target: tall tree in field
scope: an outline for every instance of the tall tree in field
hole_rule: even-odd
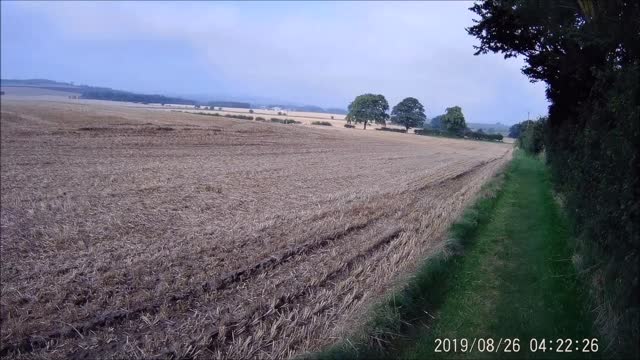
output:
[[[442,122],[446,130],[449,132],[457,134],[461,134],[467,127],[466,123],[461,107],[457,106],[447,108]]]
[[[407,130],[411,127],[419,127],[423,125],[426,119],[423,105],[416,99],[412,97],[407,97],[395,106],[394,107],[391,114],[391,122],[397,124],[404,126]]]
[[[383,95],[369,94],[362,94],[364,95],[357,96],[348,108],[347,121],[355,123],[364,123],[364,128],[365,130],[368,122],[372,122],[384,125],[389,117],[387,113],[389,109],[388,103]]]

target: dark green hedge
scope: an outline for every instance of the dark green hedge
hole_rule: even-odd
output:
[[[399,129],[393,128],[381,127],[383,128],[378,128],[375,130],[382,131],[394,132],[401,133],[407,133],[407,130],[403,129]]]
[[[640,288],[639,284],[640,234],[640,116],[640,1],[578,1],[568,0],[538,1],[508,0],[478,2],[470,8],[480,19],[467,31],[481,40],[476,53],[498,52],[507,57],[522,56],[526,62],[522,72],[535,81],[544,81],[547,86],[546,94],[550,103],[548,121],[543,131],[545,152],[557,189],[564,196],[576,239],[576,253],[573,259],[590,287],[598,328],[606,341],[607,357],[639,358],[640,354]],[[531,143],[534,150],[539,145]]]

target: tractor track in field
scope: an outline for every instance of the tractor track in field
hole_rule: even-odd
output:
[[[320,239],[312,240],[278,254],[273,255],[259,262],[244,268],[233,271],[211,282],[206,282],[199,287],[180,294],[173,294],[162,301],[151,304],[145,304],[133,309],[110,312],[84,322],[73,324],[67,324],[66,329],[46,334],[32,335],[15,343],[7,344],[0,349],[0,355],[6,355],[12,352],[30,352],[46,346],[49,340],[63,338],[80,337],[89,332],[105,326],[115,326],[119,323],[137,318],[144,314],[153,314],[164,304],[177,302],[192,299],[206,293],[224,290],[237,283],[249,281],[259,273],[267,272],[291,260],[295,257],[300,257],[330,245],[336,241],[375,223],[386,214],[381,212],[361,223],[349,226],[345,229]],[[395,228],[372,245],[348,260],[337,269],[324,276],[316,286],[323,287],[329,282],[349,274],[349,269],[354,267],[356,263],[364,261],[381,248],[397,238],[403,230]],[[250,329],[251,323],[246,318],[250,318],[260,311],[266,309],[266,313],[259,316],[263,320],[270,314],[286,305],[298,301],[311,292],[311,288],[305,288],[297,293],[279,297],[271,308],[262,304],[258,305],[242,318],[227,321],[224,326],[236,328],[245,327]],[[491,162],[499,161],[500,157],[476,165],[459,173],[454,173],[450,177],[438,179],[417,188],[417,191],[423,191],[464,177]],[[219,338],[219,332],[214,329],[210,335],[210,349],[216,349],[222,347],[221,343],[229,340]],[[415,194],[415,190],[408,189],[394,196],[405,196],[409,193]]]
[[[342,336],[349,321],[357,321],[364,310],[425,256],[441,245],[447,224],[471,201],[480,187],[509,160],[512,149],[499,145],[374,132],[353,133],[342,129],[318,130],[172,113],[145,112],[139,109],[108,109],[105,121],[123,121],[128,128],[114,130],[101,123],[100,107],[90,116],[69,111],[69,105],[33,104],[28,107],[9,105],[11,112],[2,111],[2,299],[0,313],[3,357],[156,357],[282,358],[320,347]],[[202,132],[167,131],[171,125],[198,127]],[[359,181],[375,177],[378,182],[360,189]],[[389,157],[389,153],[404,152],[404,156]],[[128,129],[142,124],[149,130]]]

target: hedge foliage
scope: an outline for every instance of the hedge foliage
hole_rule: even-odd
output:
[[[522,123],[524,124],[519,131],[519,136],[517,140],[518,146],[530,154],[538,154],[542,151],[544,147],[545,133],[547,118],[543,117],[535,121],[529,121]]]
[[[294,119],[287,119],[271,118],[270,121],[275,123],[288,124],[301,124],[301,122],[293,120]]]
[[[380,127],[382,128],[378,128],[375,130],[382,131],[394,132],[401,133],[407,133],[407,130],[405,129],[398,129],[394,128]]]
[[[461,132],[451,132],[444,130],[428,128],[421,129],[417,129],[413,132],[418,135],[437,136],[453,138],[465,138],[475,140],[493,141],[497,141],[501,142],[503,139],[503,135],[499,134],[489,134],[479,131],[475,132],[467,129]]]
[[[480,40],[477,53],[500,52],[506,57],[523,56],[526,64],[522,71],[534,81],[544,81],[547,86],[547,97],[550,103],[548,120],[543,127],[545,152],[557,189],[565,198],[565,206],[572,222],[576,243],[576,253],[573,259],[590,286],[597,326],[608,343],[606,348],[619,357],[639,358],[640,354],[640,289],[638,273],[640,258],[640,90],[640,1],[571,1],[565,0],[543,1],[510,0],[479,2],[471,8],[480,18],[468,31]],[[523,145],[536,149],[537,142],[523,139]]]

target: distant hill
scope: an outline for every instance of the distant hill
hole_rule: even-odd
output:
[[[124,91],[110,89],[106,90],[84,89],[80,98],[87,99],[118,101],[141,103],[179,104],[184,105],[196,105],[197,101],[174,97],[169,97],[156,94],[141,94]]]
[[[338,108],[327,108],[326,111],[328,113],[336,114],[340,114],[344,115],[348,114],[348,111],[346,109]]]
[[[211,102],[207,102],[207,105],[215,107],[224,107],[239,108],[243,108],[247,109],[251,108],[251,104],[246,102],[228,101],[209,101]]]
[[[168,96],[157,94],[144,94],[109,88],[84,85],[76,85],[72,82],[61,82],[45,79],[28,79],[24,80],[12,79],[0,79],[0,85],[3,87],[18,87],[43,89],[80,94],[80,98],[87,99],[117,101],[140,103],[176,104],[187,105],[204,105],[216,107],[249,108],[258,108],[260,104],[253,104],[249,102],[243,101],[211,100],[207,101],[190,99],[177,96]],[[338,108],[324,108],[313,105],[269,105],[269,107],[278,107],[295,111],[340,114],[347,114],[346,110]]]
[[[141,103],[183,104],[194,105],[198,102],[193,100],[154,94],[143,94],[102,87],[97,87],[85,85],[76,85],[72,83],[59,82],[45,79],[29,79],[25,80],[5,79],[0,79],[0,85],[4,87],[25,87],[55,90],[73,93],[79,93],[81,98],[86,99],[118,101]]]
[[[72,83],[66,83],[43,79],[16,80],[4,79],[0,79],[0,86],[5,87],[21,87],[36,88],[52,90],[74,93],[80,93],[80,87],[76,86]]]
[[[276,108],[286,109],[291,111],[308,112],[320,113],[343,114],[347,114],[347,111],[345,109],[335,108],[323,108],[318,106],[312,105],[303,105],[281,104],[269,104],[266,108]]]

